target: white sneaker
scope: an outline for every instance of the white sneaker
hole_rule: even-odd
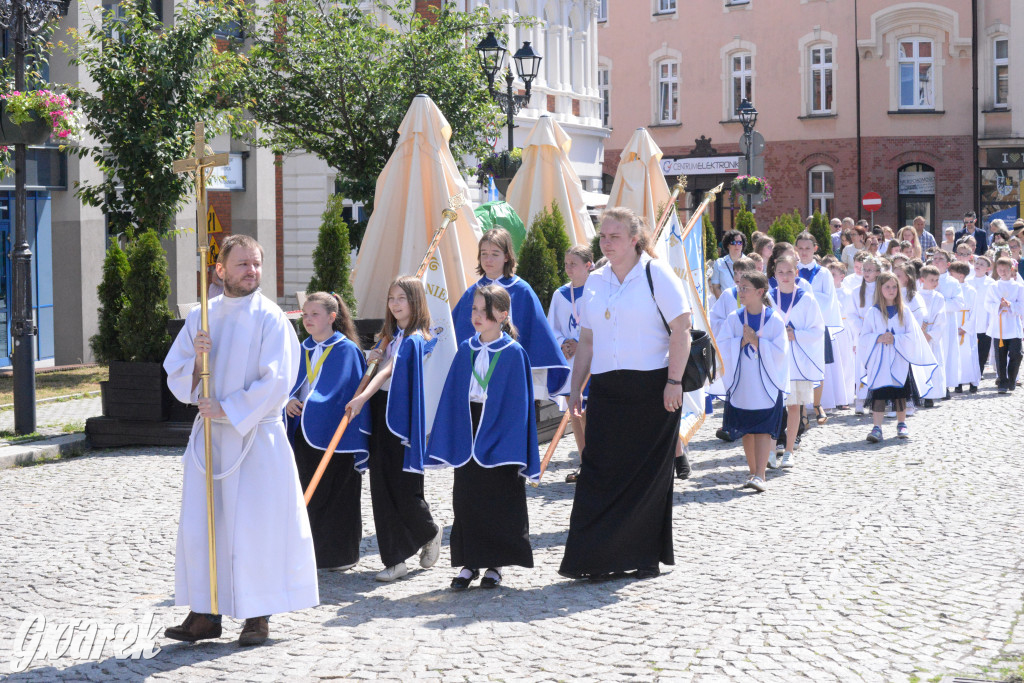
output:
[[[864,403],[863,399],[856,399],[855,404],[855,411],[854,411],[856,415],[864,415],[865,413]]]
[[[395,565],[384,569],[375,576],[375,580],[379,582],[391,582],[408,575],[408,570],[406,565],[403,561]]]
[[[425,569],[434,566],[439,556],[442,541],[443,529],[439,524],[437,533],[433,539],[423,546],[420,555],[420,566]]]
[[[786,452],[783,456],[780,465],[781,468],[792,468],[794,465],[794,454],[791,452]]]
[[[766,483],[763,479],[755,475],[749,482],[749,487],[754,489],[759,492],[765,492],[767,488]]]
[[[777,453],[773,451],[769,454],[768,467],[774,469],[778,467],[778,458]]]
[[[357,566],[358,562],[353,563],[336,567],[328,568],[327,567],[327,571],[337,572],[341,572],[349,570]]]
[[[906,415],[909,417],[914,415],[916,411],[916,407],[914,403],[908,400],[906,411]]]
[[[755,478],[755,475],[749,475],[745,481],[740,488],[743,489],[749,488],[753,488],[752,482]]]

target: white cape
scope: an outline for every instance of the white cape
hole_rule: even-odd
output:
[[[937,368],[937,363],[914,316],[905,309],[902,323],[898,317],[888,318],[876,307],[872,307],[865,316],[858,348],[859,365],[866,369],[860,380],[869,390],[904,386],[911,371],[920,396],[925,396],[933,387],[933,377]],[[881,344],[876,339],[887,332],[893,332],[894,344]]]
[[[283,422],[283,408],[298,374],[299,344],[293,327],[275,303],[258,292],[243,298],[216,297],[209,302],[209,324],[213,349],[210,355],[212,394],[219,400],[227,416],[212,423],[216,546],[219,612],[241,620],[315,606],[319,603],[317,576],[313,544],[296,467]],[[176,553],[175,603],[201,613],[211,613],[204,457],[203,420],[197,420],[183,458],[184,477]],[[194,363],[193,340],[199,328],[200,310],[193,308],[164,361],[170,390],[183,403],[197,403],[200,388],[191,388]]]

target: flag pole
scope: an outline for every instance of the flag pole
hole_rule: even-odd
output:
[[[465,197],[460,193],[449,198],[447,207],[442,212],[442,223],[436,230],[418,269],[416,273],[417,278],[421,279],[440,244],[441,239],[447,229],[457,218],[457,212],[465,203]],[[304,494],[305,505],[308,505],[330,462],[352,418],[350,411],[346,410]],[[365,373],[352,398],[363,392],[369,384],[379,364],[379,360],[373,360],[369,364]],[[377,343],[373,349],[379,349],[384,341],[382,337]]]

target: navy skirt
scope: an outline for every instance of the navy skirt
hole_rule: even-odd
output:
[[[835,363],[832,343],[830,335],[826,328],[824,340],[824,361],[826,365]]]
[[[752,410],[735,408],[727,401],[725,405],[723,428],[734,440],[746,434],[768,434],[773,438],[777,438],[780,431],[784,409],[784,401],[783,394],[780,390],[775,405],[771,408]]]

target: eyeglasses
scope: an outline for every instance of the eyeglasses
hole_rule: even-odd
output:
[[[739,286],[737,289],[738,292],[743,293],[751,291],[756,291],[757,288],[756,288],[749,286]]]
[[[731,245],[741,246],[744,244],[743,240],[735,240],[728,243]]]

